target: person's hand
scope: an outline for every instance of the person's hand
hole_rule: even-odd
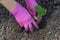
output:
[[[27,7],[27,8],[34,18],[35,19],[37,20],[38,24],[42,19],[42,16],[39,17],[38,20],[37,19],[38,13],[35,9],[36,6],[38,6],[37,2],[34,0],[25,0]]]
[[[33,31],[33,25],[37,28],[38,28],[37,24],[29,13],[25,8],[23,8],[18,2],[17,5],[15,9],[11,10],[11,12],[20,26],[25,28],[26,31],[30,30],[32,32]],[[34,24],[32,25],[32,24]]]

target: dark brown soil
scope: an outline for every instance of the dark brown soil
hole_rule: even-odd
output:
[[[34,32],[33,33],[29,32],[26,32],[22,29],[21,29],[14,18],[10,13],[4,6],[0,4],[0,40],[60,40],[60,5],[56,5],[59,3],[55,1],[57,0],[47,0],[44,2],[41,0],[37,0],[37,1],[39,4],[40,5],[45,8],[47,9],[47,13],[44,17],[42,21],[39,25],[40,29],[38,30],[34,30]],[[16,1],[20,3],[25,7],[26,7],[25,2],[22,0],[18,0]]]

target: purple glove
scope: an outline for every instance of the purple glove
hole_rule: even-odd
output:
[[[34,0],[25,0],[27,7],[27,8],[34,18],[34,20],[37,15],[37,11],[35,10],[35,6],[37,6],[38,5],[36,1]],[[38,24],[42,19],[42,18],[41,16],[37,22]]]
[[[25,28],[26,31],[28,31],[28,29],[32,32],[33,31],[33,27],[32,24],[37,28],[38,28],[37,24],[31,16],[28,11],[24,8],[18,3],[17,4],[17,5],[15,9],[11,10],[11,12],[20,26]]]

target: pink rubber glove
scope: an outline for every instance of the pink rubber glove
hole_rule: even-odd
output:
[[[32,33],[33,29],[32,23],[37,29],[38,27],[36,23],[27,10],[24,8],[18,3],[17,4],[17,5],[15,9],[11,10],[11,12],[20,26],[25,28],[26,31],[28,31],[28,28]]]
[[[34,18],[37,16],[37,11],[35,10],[35,6],[37,6],[38,5],[36,1],[34,0],[25,0],[27,7],[27,8]],[[37,22],[38,24],[42,19],[42,18],[41,16]]]

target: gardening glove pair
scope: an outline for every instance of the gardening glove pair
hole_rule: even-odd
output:
[[[42,16],[46,14],[46,9],[43,8],[39,5],[38,4],[35,0],[25,0],[27,7],[28,10],[37,22],[38,23],[40,23],[42,19]]]
[[[38,26],[34,19],[33,18],[25,8],[23,7],[18,3],[16,4],[16,8],[11,10],[11,14],[13,15],[20,26],[25,28],[26,31],[30,30],[32,33],[33,29],[33,24],[37,29],[38,27]]]

